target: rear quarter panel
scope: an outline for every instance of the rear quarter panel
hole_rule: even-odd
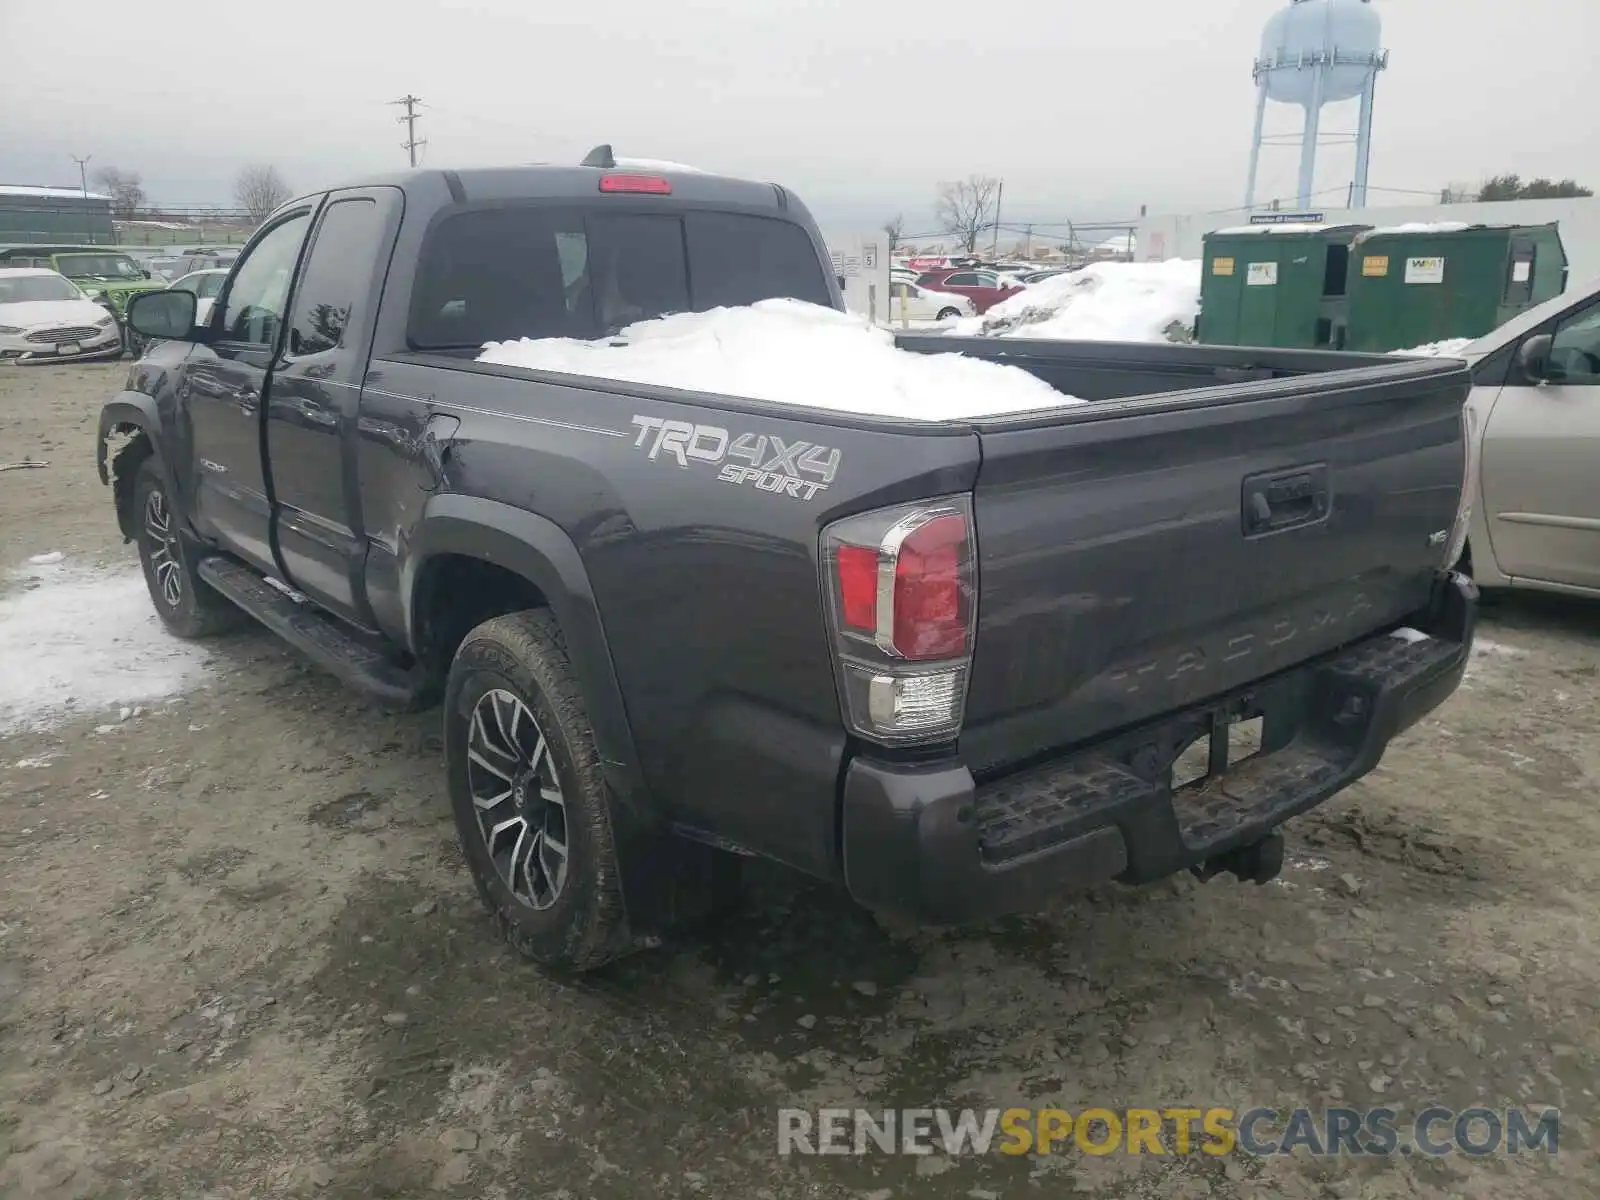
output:
[[[720,409],[670,389],[624,387],[607,392],[520,370],[410,357],[374,363],[367,390],[385,394],[363,406],[368,427],[414,428],[433,410],[458,418],[442,489],[490,499],[549,518],[572,539],[589,577],[647,786],[672,820],[820,875],[836,872],[834,796],[845,747],[824,620],[818,557],[819,530],[834,517],[879,505],[971,489],[977,470],[977,439],[969,430],[932,427],[897,433],[890,422],[864,429],[768,404]],[[390,529],[372,529],[404,563],[407,513],[390,512]]]

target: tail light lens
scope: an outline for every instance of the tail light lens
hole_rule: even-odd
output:
[[[604,193],[635,193],[667,195],[672,193],[671,183],[663,177],[625,174],[603,175],[599,182],[599,190]]]
[[[975,558],[969,498],[963,496],[870,512],[835,523],[822,532],[822,555],[842,707],[848,724],[861,735],[885,743],[943,740],[960,732],[976,617]]]
[[[1442,565],[1446,571],[1452,568],[1460,561],[1468,536],[1472,513],[1472,498],[1476,494],[1479,461],[1478,414],[1470,398],[1462,409],[1461,424],[1464,441],[1463,478],[1458,508]]]

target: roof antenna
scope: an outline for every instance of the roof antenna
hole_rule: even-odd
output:
[[[582,166],[609,169],[614,168],[616,164],[611,144],[600,144],[590,151],[580,164]]]

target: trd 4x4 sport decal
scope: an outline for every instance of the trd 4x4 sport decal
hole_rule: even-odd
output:
[[[759,490],[808,501],[834,481],[841,462],[840,450],[799,440],[788,442],[774,435],[744,432],[735,436],[722,427],[634,415],[631,422],[637,431],[635,447],[644,449],[649,459],[669,458],[686,470],[696,462],[718,467],[717,479],[728,484],[753,486]]]

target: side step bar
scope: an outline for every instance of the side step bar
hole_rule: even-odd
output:
[[[304,655],[346,684],[388,706],[409,709],[422,707],[426,682],[420,669],[402,667],[348,633],[336,620],[292,598],[267,582],[258,572],[222,556],[210,556],[198,563],[197,573],[212,588],[301,651]]]

